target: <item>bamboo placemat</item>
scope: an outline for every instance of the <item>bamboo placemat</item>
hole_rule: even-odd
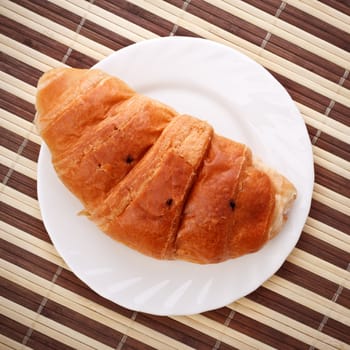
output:
[[[58,1],[24,0],[12,1],[0,0],[1,10],[1,181],[1,349],[191,349],[350,349],[350,344],[350,162],[350,6],[347,0],[265,0],[207,0],[132,0]],[[311,211],[297,246],[278,272],[255,292],[221,309],[190,316],[160,317],[127,310],[98,296],[74,276],[54,249],[44,228],[39,210],[36,191],[36,170],[40,141],[33,126],[36,83],[41,74],[51,68],[64,65],[88,68],[116,50],[142,40],[168,35],[183,35],[207,38],[235,48],[254,59],[268,69],[290,93],[305,119],[314,151],[315,183]]]

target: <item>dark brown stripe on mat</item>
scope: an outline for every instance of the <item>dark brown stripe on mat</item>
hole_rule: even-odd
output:
[[[172,5],[180,8],[184,8],[185,4],[185,0],[165,0],[163,1]]]
[[[325,325],[322,330],[323,333],[327,334],[332,337],[338,339],[346,344],[350,344],[350,327],[341,323],[336,320],[328,318],[327,319]]]
[[[274,15],[277,13],[276,12],[281,5],[282,1],[278,0],[263,0],[265,1],[257,0],[243,0],[243,1],[272,15]]]
[[[335,102],[335,103],[329,114],[329,116],[338,121],[350,127],[350,117],[349,119],[350,113],[350,108],[343,105],[337,102]]]
[[[344,81],[342,86],[348,89],[350,89],[350,75],[348,72],[348,75],[346,79]]]
[[[74,350],[73,348],[56,340],[45,335],[35,330],[31,333],[30,337],[27,342],[26,345],[36,350]]]
[[[187,7],[186,11],[196,16],[205,20],[210,23],[219,27],[233,34],[250,42],[260,46],[267,33],[268,32],[227,12],[212,5],[205,2],[196,0],[192,0]]]
[[[288,336],[275,329],[263,324],[237,312],[236,312],[226,307],[220,309],[204,313],[205,316],[215,321],[226,325],[232,328],[270,345],[274,347],[279,348],[286,343],[286,349],[294,350],[293,346],[296,346],[295,339]],[[262,298],[258,289],[257,291],[247,297],[254,301],[260,302],[260,299],[264,299],[263,295]],[[279,305],[272,303],[275,307]],[[219,349],[222,349],[221,344]],[[276,310],[280,312],[282,310]]]
[[[67,64],[72,67],[77,68],[89,68],[98,62],[98,61],[75,50],[72,50],[69,55],[67,61],[66,59],[66,64]]]
[[[337,229],[345,233],[350,234],[349,218],[346,214],[342,213],[315,200],[312,200],[312,204],[311,209],[309,215],[315,219],[327,224],[327,225],[332,226]]]
[[[0,219],[8,224],[13,226],[19,229],[47,242],[51,243],[48,235],[45,229],[42,221],[27,214],[23,212],[18,209],[8,205],[0,201]]]
[[[1,134],[0,142],[0,146],[2,146],[16,153],[17,153],[19,148],[23,143],[25,139],[21,136],[5,128],[1,127],[0,128],[0,136]]]
[[[21,343],[27,332],[28,328],[22,324],[12,319],[5,316],[0,313],[1,334],[20,343]]]
[[[296,45],[282,38],[275,35],[271,35],[265,47],[265,49],[298,65],[325,78],[338,84],[340,78],[344,75],[344,69],[336,64],[308,51],[304,48]]]
[[[228,319],[232,310],[226,307],[223,307],[221,308],[209,311],[203,313],[203,315],[219,323],[224,324]]]
[[[335,155],[348,161],[350,161],[350,144],[344,142],[326,133],[322,132],[316,143],[316,145],[329,152]]]
[[[6,166],[0,163],[0,181],[3,183],[4,180],[10,170],[11,169]]]
[[[178,36],[182,36],[195,37],[200,38],[202,37],[197,34],[192,32],[180,26],[178,26],[175,31],[174,34],[174,35]]]
[[[91,300],[98,304],[107,308],[114,312],[118,313],[129,318],[132,316],[133,311],[129,310],[118,305],[104,298],[97,294],[91,289],[83,282],[70,271],[63,269],[61,273],[56,280],[56,284],[79,295]]]
[[[11,281],[4,278],[0,277],[0,284],[2,287],[2,293],[5,298],[36,312],[41,304],[43,298],[44,297],[40,295]]]
[[[20,80],[33,86],[36,86],[39,78],[42,74],[42,72],[35,68],[4,53],[0,53],[0,70]]]
[[[11,113],[16,115],[30,122],[34,121],[35,113],[35,109],[34,105],[8,92],[0,89],[0,107]]]
[[[166,317],[157,316],[141,313],[137,315],[136,321],[144,325],[153,329],[156,329],[160,332],[182,343],[192,347],[196,349],[211,350],[215,344],[216,340],[208,335],[201,332],[179,322],[173,319]]]
[[[312,141],[312,139],[316,136],[317,132],[317,129],[307,124],[306,125],[306,126],[308,134],[310,141],[311,143]]]
[[[174,24],[163,18],[140,7],[123,0],[115,1],[95,0],[94,4],[106,10],[131,22],[140,26],[145,29],[150,31],[160,36],[165,36],[169,35],[173,28]]]
[[[57,265],[50,262],[21,248],[6,241],[7,240],[0,239],[0,245],[2,253],[1,252],[1,257],[11,263],[29,271],[39,276],[51,281],[57,269]]]
[[[219,343],[219,341],[217,342],[220,344],[218,348],[220,350],[239,350],[239,349],[221,342]],[[215,350],[215,347],[214,348]]]
[[[249,295],[248,298],[254,300],[256,302],[285,315],[315,329],[318,329],[321,323],[324,322],[324,315],[307,307],[303,306],[276,293],[261,286],[257,291]],[[328,329],[322,331],[342,341],[347,342],[349,336],[344,336],[343,332],[348,333],[348,327],[335,319],[327,317],[327,321]]]
[[[240,332],[278,349],[292,350],[297,349],[307,349],[308,345],[304,343],[299,340],[294,338],[287,334],[281,332],[273,328],[259,322],[238,312],[235,312],[234,316],[229,325],[229,327],[239,332]]]
[[[164,0],[164,2],[168,2],[167,3],[177,7],[183,8],[185,10],[185,4],[186,2],[185,0]],[[187,1],[188,2],[189,2],[191,1]]]
[[[300,304],[277,293],[264,287],[260,287],[259,289],[247,296],[247,298],[256,302],[266,307],[302,323],[313,328],[317,329],[318,325],[322,321],[323,315],[320,313]]]
[[[128,336],[123,344],[121,348],[123,350],[136,350],[140,349],[145,350],[154,350],[156,349],[139,341],[135,339]]]
[[[336,301],[339,304],[349,309],[350,309],[350,289],[344,288],[343,287]]]
[[[314,164],[315,174],[315,182],[328,188],[334,191],[342,194],[347,197],[350,197],[350,185],[349,180],[335,173],[330,170],[323,167],[317,164]]]
[[[320,295],[326,298],[331,300],[336,292],[338,287],[338,285],[333,282],[328,280],[305,269],[301,267],[286,261],[281,268],[277,271],[277,275],[285,279]]]
[[[60,7],[49,1],[35,0],[12,0],[21,6],[30,10],[33,12],[42,16],[69,29],[73,30],[75,32],[81,20],[81,17],[65,9]]]
[[[26,144],[22,152],[21,151],[21,155],[27,158],[33,160],[31,161],[37,162],[40,149],[40,145],[36,143],[29,140],[27,140]]]
[[[2,34],[27,46],[50,57],[55,59],[59,61],[62,61],[68,49],[68,47],[44,35],[25,26],[6,17],[0,16],[0,30]]]
[[[133,43],[131,40],[127,39],[116,33],[88,20],[86,20],[83,27],[81,28],[80,33],[82,35],[109,48],[116,51],[120,49]]]
[[[303,232],[297,244],[297,247],[321,259],[337,266],[343,269],[346,269],[348,264],[350,261],[350,253],[345,251],[317,238],[304,232]]]
[[[349,15],[350,17],[350,7],[348,1],[349,0],[318,0],[323,3],[339,11]]]
[[[19,148],[23,145],[26,139],[25,146],[21,153],[21,155],[35,162],[37,161],[38,155],[41,146],[7,129],[0,127],[0,132],[1,138],[0,145],[16,153],[17,153]]]
[[[274,72],[269,70],[272,75],[283,85],[291,96],[293,100],[313,109],[323,114],[328,107],[331,100],[327,97],[320,94],[286,77]]]
[[[51,300],[48,300],[44,308],[41,313],[44,316],[80,333],[85,335],[93,339],[109,346],[115,348],[122,338],[123,334],[94,320],[83,315]]]
[[[6,185],[15,189],[20,192],[25,194],[36,200],[37,200],[37,192],[36,188],[37,184],[36,181],[14,170],[15,171],[12,171],[11,175],[6,184]]]
[[[347,51],[350,51],[350,35],[347,33],[333,26],[329,23],[324,22],[318,18],[313,16],[310,14],[302,11],[288,4],[287,4],[282,12],[280,16],[281,19],[299,28],[340,48]]]
[[[58,42],[44,35],[5,17],[0,17],[0,23],[2,20],[1,33],[8,37],[13,39],[25,45],[59,61],[65,60],[68,52],[69,56],[65,64],[78,68],[89,68],[98,61],[80,52],[73,50],[69,53],[69,47]]]

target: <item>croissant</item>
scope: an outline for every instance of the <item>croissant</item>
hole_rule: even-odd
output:
[[[91,69],[55,68],[44,74],[39,80],[37,89],[36,106],[37,111],[36,124],[38,131],[50,150],[53,165],[61,181],[80,200],[84,207],[83,212],[104,232],[120,242],[146,255],[159,259],[179,259],[201,264],[216,263],[257,251],[280,231],[287,219],[288,211],[296,197],[296,189],[284,176],[255,159],[247,146],[217,135],[208,123],[188,115],[181,115],[168,106],[135,92],[126,83],[99,70]]]

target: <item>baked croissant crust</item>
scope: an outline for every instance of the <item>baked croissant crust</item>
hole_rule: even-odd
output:
[[[168,106],[133,91],[126,83],[99,70],[91,69],[55,68],[44,74],[38,82],[36,104],[37,112],[36,125],[41,136],[50,149],[53,165],[60,179],[73,194],[78,197],[84,207],[83,212],[104,232],[120,242],[144,254],[159,259],[179,259],[201,264],[216,263],[257,251],[281,230],[287,218],[288,211],[296,196],[296,189],[285,177],[255,159],[247,146],[217,135],[208,123],[188,115],[181,115]]]

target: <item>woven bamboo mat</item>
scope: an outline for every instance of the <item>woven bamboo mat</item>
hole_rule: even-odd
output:
[[[347,0],[244,0],[168,0],[97,0],[93,1],[73,0],[42,1],[38,0],[1,1],[1,153],[1,320],[0,349],[7,349],[216,349],[350,349],[350,99],[350,6]],[[37,162],[40,140],[33,126],[36,83],[41,74],[51,68],[64,65],[88,68],[116,50],[142,40],[168,35],[183,35],[207,38],[235,48],[254,59],[268,69],[290,93],[304,117],[313,147],[316,180],[311,210],[298,244],[279,271],[255,292],[221,309],[190,316],[160,317],[127,310],[97,295],[80,281],[68,268],[52,246],[42,222],[36,194]]]

